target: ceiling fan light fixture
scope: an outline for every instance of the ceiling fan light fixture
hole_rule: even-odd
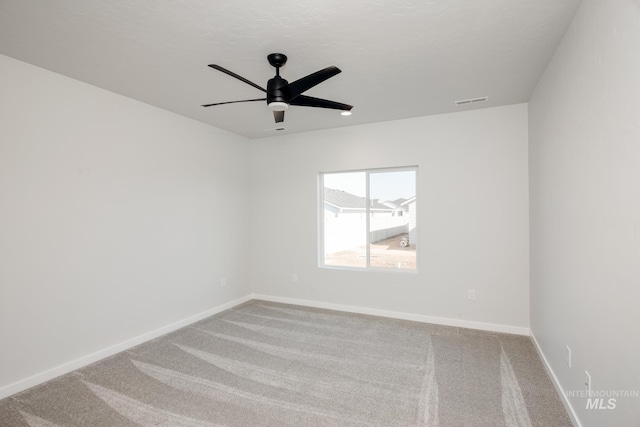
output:
[[[269,108],[273,111],[286,111],[288,108],[289,106],[290,105],[284,102],[275,101],[268,104]]]

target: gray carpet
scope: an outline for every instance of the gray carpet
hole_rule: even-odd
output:
[[[0,425],[41,427],[60,426],[449,426],[572,426],[570,421],[528,337],[477,331],[258,301],[250,302],[0,401]]]

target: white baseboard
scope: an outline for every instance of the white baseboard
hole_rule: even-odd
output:
[[[218,306],[146,333],[66,363],[0,388],[0,399],[10,396],[62,375],[81,368],[95,362],[143,343],[218,313],[236,306],[252,299],[252,295],[248,295]]]
[[[560,396],[564,406],[568,413],[574,426],[579,427],[583,427],[574,409],[563,390],[558,379],[543,352],[538,342],[535,337],[532,331],[530,335],[533,342],[537,352],[542,361],[545,368],[552,380],[553,385]]]
[[[281,297],[258,294],[252,294],[253,299],[325,309],[378,316],[406,320],[472,329],[521,335],[529,336],[530,332],[529,328],[498,324],[446,318],[399,312],[362,307],[320,302]]]

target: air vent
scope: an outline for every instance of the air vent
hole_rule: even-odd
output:
[[[472,104],[480,102],[484,102],[488,101],[488,95],[484,97],[474,98],[470,99],[455,101],[455,104],[458,106],[463,105]]]

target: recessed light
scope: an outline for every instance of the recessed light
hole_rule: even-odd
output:
[[[340,114],[343,116],[350,116],[352,114],[351,111],[342,111]]]

